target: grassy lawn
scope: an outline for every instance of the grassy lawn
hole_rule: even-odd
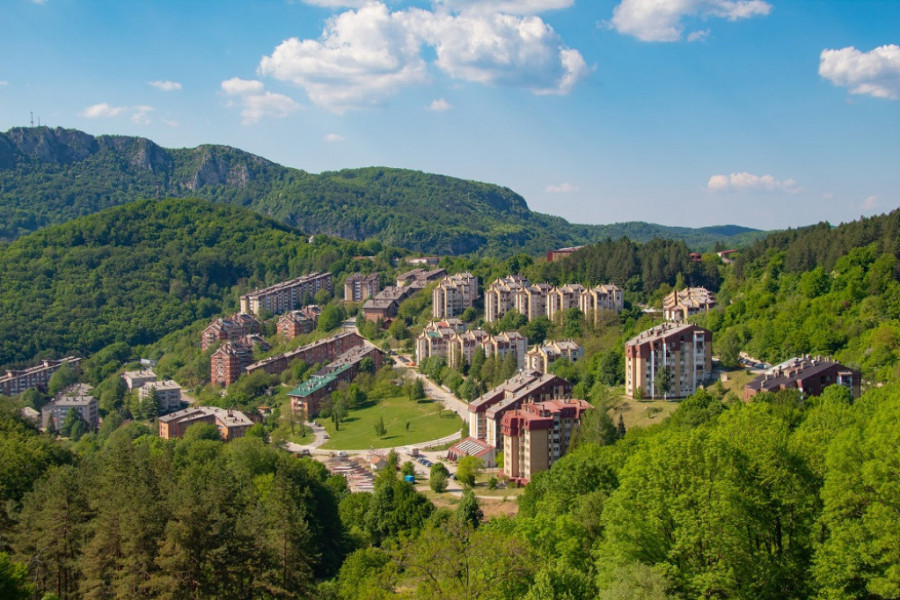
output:
[[[658,400],[652,401],[647,400],[641,401],[633,400],[623,396],[620,400],[612,405],[611,414],[614,424],[618,423],[619,414],[623,416],[626,429],[633,427],[647,427],[661,422],[678,408],[679,404],[677,401]]]
[[[743,398],[744,388],[746,385],[758,376],[758,374],[749,372],[746,370],[741,369],[741,370],[730,371],[726,373],[728,380],[723,382],[723,386],[726,390],[735,392],[739,397]]]
[[[454,412],[445,410],[439,417],[437,411],[442,405],[431,400],[413,402],[404,397],[386,399],[377,404],[373,404],[350,412],[347,418],[342,422],[340,431],[336,431],[331,420],[320,419],[331,439],[321,447],[325,449],[358,449],[394,447],[423,442],[444,437],[459,431],[462,426],[462,421]],[[374,429],[379,417],[383,418],[387,432],[384,437],[377,436]],[[409,421],[409,430],[405,427]]]

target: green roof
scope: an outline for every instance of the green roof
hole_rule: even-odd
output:
[[[352,363],[348,363],[339,367],[333,371],[324,375],[314,375],[308,380],[304,382],[288,393],[288,396],[306,397],[320,390],[337,379],[337,377],[350,367]]]

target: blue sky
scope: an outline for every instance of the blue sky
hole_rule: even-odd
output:
[[[784,0],[342,0],[198,1],[4,0],[0,8],[0,130],[28,124],[31,111],[42,124],[81,129],[91,133],[147,136],[165,147],[190,147],[205,143],[225,143],[310,172],[376,165],[415,169],[505,185],[523,195],[531,208],[585,224],[636,220],[692,226],[732,223],[761,228],[784,228],[827,220],[836,223],[895,209],[900,197],[900,1]]]

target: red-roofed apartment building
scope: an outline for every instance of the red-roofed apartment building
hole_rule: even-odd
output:
[[[565,454],[575,433],[580,427],[581,415],[593,406],[581,399],[567,399],[524,404],[518,409],[506,412],[503,416],[501,423],[504,453],[503,473],[512,479],[524,483],[531,479],[532,475],[537,472],[547,470],[561,457]]]

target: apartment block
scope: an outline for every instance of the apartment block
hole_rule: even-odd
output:
[[[478,298],[478,279],[470,273],[466,272],[444,277],[433,291],[433,316],[437,319],[455,317],[468,308],[473,307],[475,302]]]
[[[213,424],[218,428],[222,439],[227,441],[245,436],[248,429],[253,425],[253,421],[240,411],[215,407],[198,406],[183,409],[159,418],[159,437],[166,439],[182,438],[188,427],[197,423]]]
[[[181,409],[182,399],[182,389],[180,385],[172,380],[164,380],[162,381],[152,381],[145,384],[138,389],[138,398],[142,401],[149,397],[151,393],[155,393],[160,415],[161,414],[170,412]]]
[[[639,397],[655,399],[674,399],[687,397],[694,393],[700,385],[710,377],[712,367],[711,332],[690,323],[681,324],[665,323],[645,331],[628,341],[625,346],[626,368],[626,395],[631,398]]]
[[[41,422],[44,429],[51,427],[58,432],[61,428],[70,410],[74,410],[78,412],[81,418],[91,430],[96,430],[99,424],[99,400],[91,395],[92,387],[85,384],[75,384],[57,395],[53,400],[41,409]]]
[[[572,308],[576,308],[580,309],[581,297],[586,288],[579,284],[566,284],[551,289],[548,294],[546,308],[548,318],[553,320],[560,316],[566,311]]]
[[[311,302],[316,293],[323,289],[333,292],[333,277],[331,273],[324,272],[309,274],[276,284],[272,286],[254,291],[240,297],[241,312],[259,316],[264,309],[267,313],[278,314],[296,309]]]
[[[251,345],[236,340],[236,342],[224,342],[210,357],[210,375],[212,384],[226,387],[239,379],[245,368],[253,362],[253,349]]]
[[[330,396],[333,391],[337,390],[341,383],[352,381],[359,372],[362,361],[366,358],[372,358],[376,370],[381,368],[383,364],[383,354],[376,346],[366,341],[365,344],[354,348],[336,358],[336,360],[315,374],[309,379],[287,394],[290,399],[292,411],[304,421],[309,421],[318,415],[322,401]]]
[[[229,317],[216,319],[201,333],[201,349],[205,351],[221,342],[228,341],[234,342],[245,336],[261,333],[261,323],[250,314],[242,313],[235,313]]]
[[[243,369],[248,374],[261,370],[271,374],[279,374],[288,368],[293,361],[303,360],[309,365],[314,365],[318,363],[334,361],[336,357],[353,348],[363,345],[365,340],[355,331],[346,331],[281,354],[276,355],[248,365]]]
[[[586,246],[576,246],[574,247],[568,247],[549,251],[546,256],[548,262],[553,262],[567,257],[581,249]]]
[[[136,371],[125,371],[122,375],[128,390],[134,391],[149,383],[157,381],[157,376],[155,372],[150,369],[143,369]]]
[[[395,317],[402,301],[421,289],[411,285],[412,286],[398,287],[390,286],[365,301],[362,308],[364,317],[367,320],[375,322],[379,320],[383,321]]]
[[[368,298],[376,295],[380,290],[380,281],[377,273],[367,275],[360,273],[353,273],[346,278],[344,284],[344,299],[348,302],[361,302]]]
[[[547,470],[568,451],[575,433],[579,430],[583,413],[593,407],[582,399],[566,399],[523,404],[520,408],[505,413],[502,418],[501,425],[504,455],[503,473],[512,479],[521,483],[527,483],[535,473]]]
[[[430,282],[439,280],[447,275],[446,270],[442,268],[437,268],[429,270],[421,268],[416,268],[398,275],[396,282],[397,287],[413,287],[419,289],[426,287]]]
[[[309,333],[315,330],[317,323],[317,319],[311,318],[302,311],[290,311],[282,314],[277,323],[277,331],[278,335],[286,339],[292,339],[297,336]]]
[[[445,358],[449,366],[457,368],[464,362],[471,363],[478,348],[483,349],[486,357],[496,356],[502,359],[511,353],[515,355],[517,368],[524,368],[528,339],[517,332],[504,332],[493,336],[481,329],[462,331],[450,327],[446,321],[430,323],[416,339],[416,359],[418,363],[427,358],[436,357]]]
[[[50,378],[62,365],[67,364],[74,370],[78,370],[78,363],[83,359],[70,356],[59,360],[46,359],[39,365],[22,370],[7,370],[5,376],[0,377],[0,395],[13,396],[35,387],[40,388],[46,388]]]
[[[515,301],[516,295],[521,289],[530,285],[527,279],[518,275],[514,275],[496,280],[489,286],[484,295],[485,317],[485,322],[494,322],[499,320],[509,311],[515,309]]]
[[[583,359],[584,355],[584,348],[579,345],[572,340],[563,340],[561,341],[551,341],[541,345],[537,345],[525,354],[525,368],[532,371],[547,373],[551,364],[560,358],[564,358],[573,363]]]
[[[469,433],[470,437],[482,440],[499,449],[503,447],[502,434],[500,430],[500,422],[505,412],[518,409],[524,403],[570,398],[573,386],[566,380],[551,374],[528,371],[522,371],[469,404]]]
[[[744,399],[748,400],[757,394],[763,392],[775,392],[786,389],[798,389],[802,397],[819,396],[829,385],[841,385],[850,389],[853,398],[859,398],[861,375],[859,371],[847,367],[839,363],[820,357],[803,356],[794,358],[773,367],[746,385],[744,391]]]
[[[552,286],[546,283],[541,283],[523,287],[516,293],[515,302],[515,310],[526,317],[530,321],[538,317],[547,315],[547,300]]]
[[[716,306],[715,295],[704,287],[689,287],[679,291],[675,291],[663,298],[663,306],[664,318],[669,321],[682,321],[696,314],[706,312]]]
[[[591,288],[587,288],[582,292],[580,300],[579,307],[584,314],[589,318],[593,315],[594,322],[602,311],[612,311],[618,313],[624,310],[624,295],[622,290],[617,286],[613,284],[602,284]]]

